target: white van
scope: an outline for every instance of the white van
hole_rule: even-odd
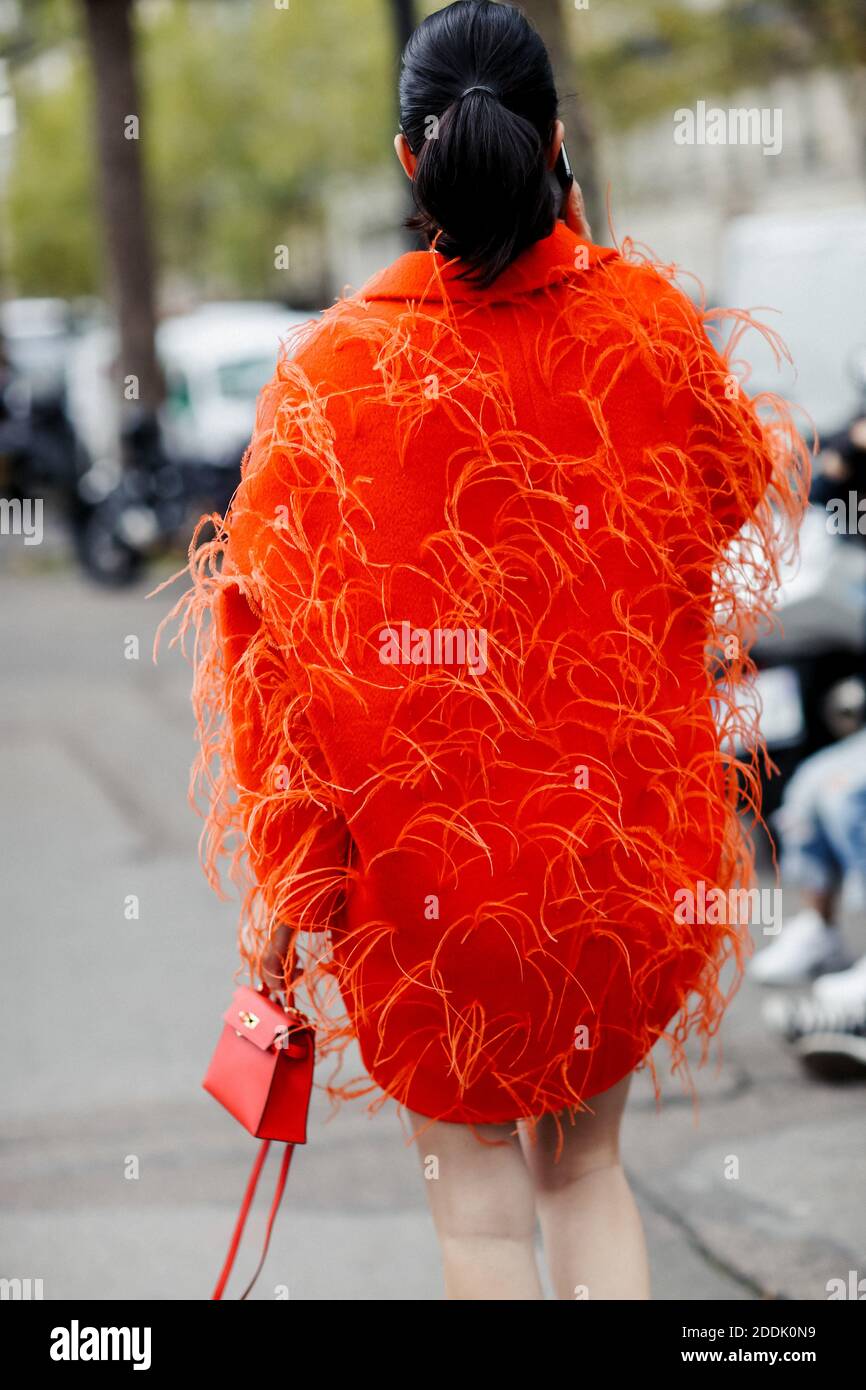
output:
[[[758,333],[750,333],[743,339],[742,356],[753,368],[746,390],[772,390],[805,408],[822,434],[843,428],[863,404],[862,389],[851,366],[866,344],[866,204],[803,212],[765,213],[742,216],[731,221],[725,235],[720,303],[753,312],[754,316],[781,335],[795,363],[778,372],[771,349]]]
[[[270,302],[225,302],[205,304],[189,313],[165,318],[156,331],[157,354],[165,377],[166,397],[159,414],[169,452],[215,463],[232,459],[233,449],[239,459],[253,428],[256,396],[274,373],[282,342],[290,345],[299,328],[313,317]],[[114,327],[100,326],[82,335],[72,344],[67,367],[67,386],[70,415],[96,467],[116,464],[120,406],[111,371],[119,344]]]

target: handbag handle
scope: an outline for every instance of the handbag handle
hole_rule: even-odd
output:
[[[266,1139],[262,1141],[251,1171],[225,1262],[210,1301],[217,1301],[221,1299],[232,1270],[258,1183],[272,1141]],[[295,1144],[286,1143],[268,1218],[264,1240],[259,1260],[253,1275],[240,1297],[240,1301],[246,1300],[261,1273],[267,1254],[275,1220],[285,1188]]]

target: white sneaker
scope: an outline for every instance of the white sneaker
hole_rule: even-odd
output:
[[[816,999],[813,991],[810,995],[791,997],[774,996],[764,1002],[763,1011],[765,1019],[791,1046],[807,1068],[824,1079],[838,1081],[863,1077],[866,1073],[866,1000],[862,999],[854,1008],[836,1003],[828,1004]]]
[[[840,972],[830,973],[815,982],[813,989],[814,996],[824,1004],[835,1005],[853,1010],[859,1007],[866,1009],[866,954],[848,969]]]
[[[787,986],[808,983],[818,975],[845,970],[849,962],[838,931],[830,927],[815,909],[807,908],[783,925],[777,940],[762,950],[749,962],[748,975],[754,982],[767,986]]]

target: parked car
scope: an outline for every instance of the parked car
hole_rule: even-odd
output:
[[[77,556],[90,576],[109,585],[128,583],[137,575],[147,555],[175,540],[185,544],[193,524],[204,511],[224,511],[238,482],[240,462],[252,432],[257,395],[273,373],[282,343],[289,345],[310,317],[271,303],[209,303],[190,313],[167,318],[157,329],[157,352],[168,390],[157,417],[132,410],[122,402],[116,367],[118,339],[103,307],[84,316],[62,300],[18,300],[2,306],[6,356],[0,466],[6,489],[28,496],[36,489],[52,491],[69,524]]]
[[[15,377],[15,388],[30,400],[61,399],[65,392],[66,368],[77,322],[74,307],[62,298],[19,298],[0,302],[0,335],[4,356]]]
[[[219,463],[237,450],[242,453],[252,430],[256,397],[274,371],[282,341],[290,343],[311,316],[268,302],[223,302],[206,304],[186,314],[165,318],[156,331],[157,353],[166,381],[166,399],[159,415],[165,449],[171,454]],[[122,402],[112,378],[118,345],[115,329],[104,325],[83,334],[73,346],[67,372],[69,414],[97,470],[117,465]]]
[[[289,346],[310,317],[273,303],[230,302],[206,304],[189,313],[166,318],[157,328],[156,347],[166,386],[166,397],[156,419],[125,420],[123,441],[120,436],[122,412],[115,376],[116,332],[105,324],[81,336],[72,351],[67,376],[70,415],[91,461],[80,479],[74,517],[76,552],[89,575],[102,582],[115,585],[131,582],[147,555],[172,541],[186,542],[188,530],[204,510],[224,511],[239,479],[240,462],[253,428],[257,396],[274,371],[282,343]]]

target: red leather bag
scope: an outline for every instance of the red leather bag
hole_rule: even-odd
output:
[[[235,1260],[247,1217],[271,1141],[276,1140],[286,1143],[259,1264],[240,1299],[245,1299],[255,1283],[266,1257],[273,1226],[286,1183],[294,1145],[305,1143],[315,1060],[315,1031],[299,1011],[287,1009],[263,991],[241,985],[223,1016],[223,1031],[202,1084],[249,1132],[263,1141],[253,1167],[224,1266],[211,1299],[220,1300]]]

